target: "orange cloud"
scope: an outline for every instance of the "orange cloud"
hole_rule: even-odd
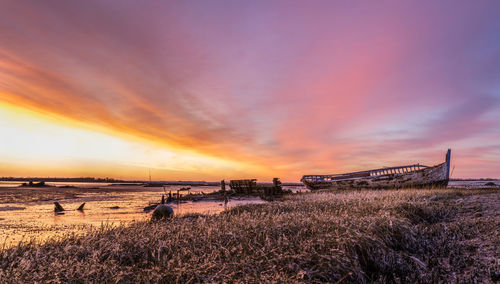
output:
[[[441,3],[383,5],[371,4],[361,7],[336,3],[280,3],[255,2],[251,5],[212,3],[144,3],[139,7],[125,3],[23,3],[14,1],[0,4],[0,99],[3,104],[31,110],[52,118],[50,122],[102,134],[155,149],[197,156],[204,167],[196,169],[194,160],[178,160],[191,166],[192,172],[179,166],[177,174],[185,178],[252,175],[268,179],[275,176],[297,181],[303,173],[330,173],[411,162],[433,163],[442,159],[442,152],[450,147],[456,152],[476,152],[470,160],[476,167],[464,166],[459,175],[491,173],[490,168],[480,165],[482,155],[490,152],[491,138],[498,134],[499,86],[495,76],[499,71],[498,55],[492,51],[499,45],[493,23],[496,23],[496,7],[457,5],[445,15],[437,14]],[[73,165],[75,173],[91,169],[109,175],[120,172],[107,166],[91,166],[81,161],[85,166]],[[126,164],[123,173],[131,174],[137,165]],[[117,159],[109,157],[101,163],[116,165]],[[212,166],[203,162],[211,159],[220,165]],[[165,176],[173,176],[175,171],[164,171]],[[40,169],[40,173],[47,172],[51,165]],[[143,153],[143,160],[155,159]]]

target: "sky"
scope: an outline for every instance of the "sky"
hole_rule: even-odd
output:
[[[297,181],[305,174],[329,174],[417,163],[432,165],[443,162],[447,148],[452,148],[452,178],[500,177],[500,1],[120,1],[27,1],[5,0],[0,2],[0,176],[107,177],[126,179],[148,179],[149,172],[155,180],[216,180],[234,178],[256,178],[266,182],[277,176],[286,181]]]

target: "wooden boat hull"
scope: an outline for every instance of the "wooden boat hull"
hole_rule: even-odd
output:
[[[382,174],[374,175],[375,172],[370,173],[370,171],[347,174],[343,176],[355,176],[352,178],[344,178],[336,179],[336,177],[326,176],[322,180],[321,176],[304,176],[301,180],[307,188],[312,190],[327,189],[359,189],[363,188],[380,189],[400,188],[419,187],[445,187],[448,185],[449,175],[450,157],[451,153],[449,149],[446,158],[446,162],[431,167],[410,171],[400,171],[387,174]],[[363,176],[359,173],[365,173],[366,176]],[[383,171],[383,169],[373,171]],[[315,177],[315,179],[309,178]]]

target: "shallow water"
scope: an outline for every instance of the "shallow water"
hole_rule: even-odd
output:
[[[110,187],[102,187],[102,189],[110,192],[87,192],[80,194],[75,198],[57,200],[65,210],[62,215],[54,213],[54,200],[34,202],[4,203],[0,205],[0,248],[16,245],[21,241],[35,240],[39,243],[52,237],[56,237],[71,233],[85,233],[91,226],[98,227],[102,225],[108,225],[115,226],[121,224],[130,224],[137,221],[145,221],[150,219],[152,212],[144,212],[144,207],[160,201],[162,194],[170,192],[175,193],[181,186],[154,187],[126,186]],[[228,208],[244,204],[266,202],[258,198],[245,198],[243,199],[230,199],[227,205],[220,201],[174,202],[169,204],[173,208],[176,215],[182,215],[191,213],[216,214]],[[204,187],[192,187],[191,192],[201,192],[208,193],[221,189],[218,187],[202,186]],[[83,212],[76,210],[82,202],[86,202]]]

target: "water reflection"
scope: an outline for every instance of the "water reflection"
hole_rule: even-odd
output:
[[[83,190],[75,198],[58,200],[65,210],[60,214],[55,214],[53,200],[0,204],[0,246],[9,247],[18,244],[20,240],[28,241],[34,239],[40,242],[52,237],[56,237],[72,233],[81,234],[88,230],[91,226],[98,227],[104,224],[112,225],[129,224],[133,222],[149,220],[152,212],[145,213],[143,208],[151,203],[158,203],[161,199],[161,195],[170,191],[175,192],[180,186],[175,186],[163,188],[147,188],[135,186],[134,188],[122,186],[123,187],[113,187],[112,191],[108,187],[101,190],[87,191]],[[247,198],[243,199],[232,199],[226,204],[222,201],[191,201],[178,203],[174,202],[170,204],[173,208],[176,215],[181,215],[193,213],[210,214],[215,214],[232,207],[244,204],[266,202],[258,198]],[[201,192],[208,193],[218,190],[218,187],[192,187],[191,192]],[[83,211],[76,210],[84,201],[86,204]],[[45,193],[48,189],[39,189]],[[26,196],[27,201],[33,197]]]

